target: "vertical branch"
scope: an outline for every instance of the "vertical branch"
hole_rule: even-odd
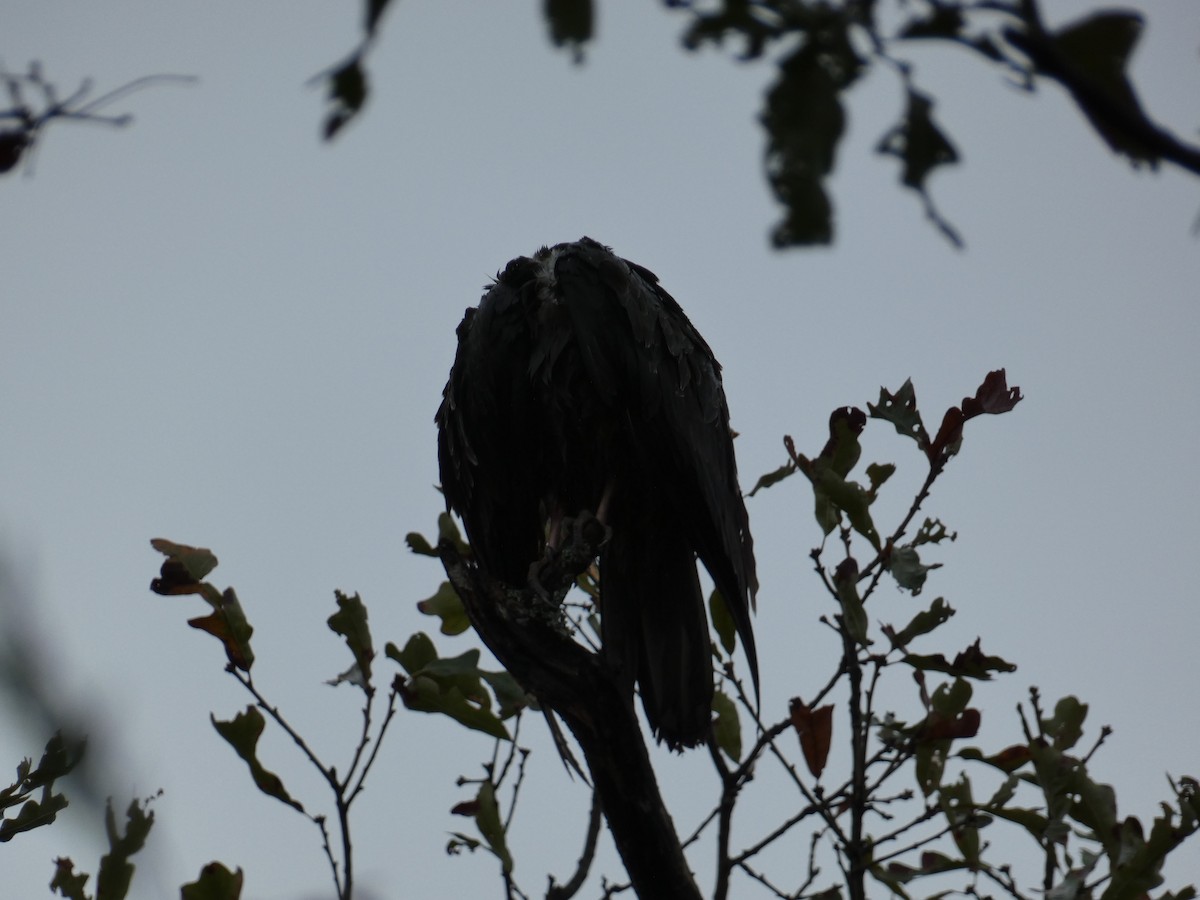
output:
[[[843,665],[848,674],[850,689],[849,708],[852,748],[852,765],[850,799],[851,827],[848,841],[844,847],[847,860],[847,885],[851,900],[866,900],[865,885],[865,847],[863,837],[863,828],[867,807],[867,762],[866,757],[868,717],[864,716],[862,678],[862,665],[857,652],[857,645],[839,616],[839,630],[842,636],[844,657]]]
[[[438,546],[438,555],[477,632],[503,665],[523,687],[563,720],[579,742],[613,839],[637,896],[659,900],[701,900],[670,816],[661,797],[630,694],[623,689],[600,658],[573,641],[550,621],[530,612],[547,606],[545,599],[531,589],[520,590],[491,581],[477,567],[465,561],[452,542],[443,539]],[[563,560],[580,559],[579,571],[552,573],[547,565],[539,575],[543,588],[570,584],[596,554],[604,535],[575,529],[555,560],[562,566]]]

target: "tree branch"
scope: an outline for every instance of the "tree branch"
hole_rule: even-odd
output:
[[[599,802],[637,896],[665,900],[700,900],[701,895],[693,879],[671,819],[662,800],[630,694],[619,686],[602,659],[571,639],[560,626],[561,614],[539,589],[505,586],[488,578],[472,563],[465,561],[451,542],[442,540],[437,552],[478,634],[497,658],[525,689],[560,716],[578,740],[589,769]],[[605,537],[603,528],[591,528],[592,520],[566,531],[569,537],[557,556],[537,573],[541,588],[553,596],[561,596],[597,552]],[[563,560],[583,561],[575,572]]]

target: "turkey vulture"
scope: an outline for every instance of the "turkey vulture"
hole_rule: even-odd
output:
[[[486,290],[478,307],[468,309],[458,329],[458,350],[437,416],[441,483],[448,506],[460,514],[479,566],[492,578],[517,587],[527,585],[532,564],[542,559],[565,517],[591,511],[612,530],[599,555],[603,657],[630,689],[636,679],[653,733],[673,748],[702,744],[710,731],[713,684],[711,644],[695,557],[705,565],[733,618],[757,689],[757,660],[750,620],[757,584],[748,518],[739,488],[721,369],[709,347],[652,271],[618,257],[595,240],[585,238],[512,260]]]

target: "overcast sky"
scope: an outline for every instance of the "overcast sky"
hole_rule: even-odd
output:
[[[1019,663],[1019,672],[975,690],[986,717],[978,742],[994,750],[1020,739],[1014,708],[1034,683],[1050,701],[1072,692],[1091,704],[1088,742],[1103,723],[1117,729],[1091,767],[1146,824],[1169,793],[1165,775],[1200,774],[1200,609],[1192,564],[1198,539],[1197,378],[1200,184],[1171,170],[1137,173],[1107,150],[1053,85],[1028,96],[960,50],[921,50],[915,71],[965,162],[933,179],[934,196],[968,242],[964,253],[949,248],[872,147],[900,110],[901,86],[884,70],[855,87],[833,190],[839,231],[834,249],[772,252],[766,236],[777,213],[761,174],[760,97],[769,69],[677,47],[685,19],[652,3],[602,3],[598,38],[582,67],[548,45],[535,3],[399,2],[371,59],[374,92],[365,116],[331,146],[318,141],[323,96],[307,80],[352,47],[358,23],[349,3],[13,3],[9,4],[0,59],[10,72],[36,58],[63,89],[91,76],[102,90],[154,72],[199,75],[196,87],[163,86],[130,96],[111,110],[137,114],[128,130],[54,123],[42,138],[32,174],[0,181],[0,552],[36,635],[40,683],[87,717],[117,805],[164,788],[134,896],[170,897],[211,858],[247,869],[245,897],[255,900],[330,897],[328,871],[312,825],[251,788],[245,767],[212,730],[208,714],[231,718],[250,698],[224,673],[220,646],[184,623],[205,610],[198,598],[160,598],[146,590],[160,560],[147,543],[152,536],[211,547],[222,561],[211,580],[236,587],[255,629],[256,681],[330,760],[348,759],[359,714],[353,690],[322,685],[349,661],[326,625],[334,587],[362,593],[378,645],[436,627],[413,607],[441,581],[438,564],[405,552],[406,531],[432,532],[439,506],[433,416],[454,351],[454,328],[487,279],[510,258],[587,234],[658,273],[723,362],[743,485],[784,461],[783,434],[811,455],[821,448],[832,408],[871,401],[911,376],[930,423],[1000,366],[1028,397],[1012,414],[969,423],[965,444],[926,507],[960,537],[929,557],[945,563],[919,599],[885,587],[869,608],[874,620],[903,622],[938,595],[959,611],[927,649],[951,652],[984,635],[984,648]],[[473,827],[448,812],[491,751],[491,741],[429,716],[402,712],[356,812],[357,877],[374,898],[500,896],[492,859],[445,857],[446,832]],[[832,611],[806,555],[820,539],[805,486],[796,479],[749,501],[762,585],[757,619],[767,715],[782,716],[789,696],[812,696],[835,665],[836,647],[816,618]],[[586,789],[569,781],[532,719],[523,734],[534,751],[512,839],[524,889],[542,892],[545,872],[568,875],[583,835]],[[1200,22],[1190,1],[1156,3],[1133,68],[1146,110],[1187,137],[1194,134]],[[79,804],[65,820],[1,848],[7,890],[38,897],[60,853],[95,872],[100,814]],[[661,758],[660,775],[683,832],[701,819],[718,790],[705,753]],[[913,445],[873,423],[864,458],[899,464],[876,515],[890,531],[925,474]],[[325,803],[322,786],[278,733],[267,733],[261,756],[307,804]],[[737,840],[748,841],[799,801],[751,793]],[[40,752],[45,732],[0,728],[0,766]],[[1173,885],[1200,878],[1199,853],[1171,867]],[[1047,15],[1059,23],[1087,5],[1047,2]],[[444,655],[461,653],[473,640],[436,637]],[[896,685],[898,712],[916,715],[907,684]],[[710,858],[694,861],[708,885]]]

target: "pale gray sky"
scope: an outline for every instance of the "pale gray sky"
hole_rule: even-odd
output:
[[[871,616],[903,622],[939,594],[959,611],[930,648],[951,651],[974,640],[1021,665],[1017,674],[976,688],[985,716],[980,742],[995,749],[1020,737],[1014,706],[1035,683],[1049,700],[1073,692],[1091,704],[1090,731],[1116,726],[1092,773],[1116,786],[1123,812],[1149,820],[1168,791],[1164,774],[1200,774],[1196,586],[1198,412],[1198,183],[1175,172],[1136,173],[1105,149],[1054,86],[1026,96],[961,51],[916,53],[918,82],[938,97],[938,118],[957,140],[965,164],[933,179],[935,198],[969,243],[962,254],[948,248],[872,147],[897,114],[903,93],[887,71],[875,72],[852,93],[849,132],[833,182],[840,232],[834,249],[773,253],[765,237],[776,212],[761,175],[760,97],[769,69],[677,49],[683,19],[653,4],[602,3],[598,38],[582,68],[548,46],[535,3],[399,2],[370,61],[375,91],[365,116],[331,147],[318,141],[322,94],[305,81],[353,46],[357,8],[315,2],[11,3],[0,60],[11,71],[36,58],[64,89],[90,75],[102,89],[159,71],[200,75],[199,86],[148,89],[113,108],[137,114],[129,130],[52,124],[37,153],[35,174],[1,181],[0,545],[35,605],[51,686],[88,715],[107,749],[116,804],[164,788],[134,896],[170,897],[211,858],[245,867],[251,900],[328,897],[328,872],[312,825],[251,789],[246,769],[208,724],[247,705],[214,640],[185,626],[203,603],[150,595],[155,536],[212,547],[222,561],[212,580],[236,586],[255,628],[256,680],[326,756],[348,759],[359,714],[356,696],[321,685],[349,662],[326,625],[334,587],[363,594],[378,645],[435,627],[413,607],[439,584],[440,567],[405,552],[404,533],[431,530],[439,505],[432,419],[454,350],[454,328],[487,279],[511,257],[587,233],[657,272],[723,361],[744,485],[783,461],[782,434],[817,452],[832,407],[865,403],[911,375],[930,423],[1000,365],[1028,397],[1011,415],[969,423],[965,445],[926,508],[959,534],[921,598],[881,590]],[[491,744],[438,719],[402,712],[357,812],[357,876],[379,898],[500,895],[492,859],[445,857],[446,832],[472,826],[448,813]],[[774,717],[825,682],[835,648],[816,617],[831,611],[806,556],[820,537],[798,479],[750,501],[762,585],[757,616],[765,707]],[[524,735],[535,749],[512,840],[524,889],[539,893],[547,870],[565,877],[577,856],[586,804],[531,720]],[[1200,23],[1191,2],[1156,3],[1133,68],[1148,112],[1193,135]],[[1,847],[6,884],[38,897],[60,853],[95,871],[99,817],[73,808],[67,822]],[[660,777],[686,832],[707,809],[717,789],[704,753],[661,759]],[[911,444],[873,425],[866,456],[900,464],[876,520],[894,523],[924,474]],[[267,734],[261,756],[305,802],[324,802],[323,789],[279,734]],[[764,780],[739,820],[745,841],[798,802]],[[41,750],[39,737],[9,727],[0,734],[0,765]],[[1176,881],[1200,879],[1195,853],[1170,869]],[[1047,2],[1047,14],[1059,22],[1088,5]],[[468,648],[469,638],[437,639],[447,656]]]

